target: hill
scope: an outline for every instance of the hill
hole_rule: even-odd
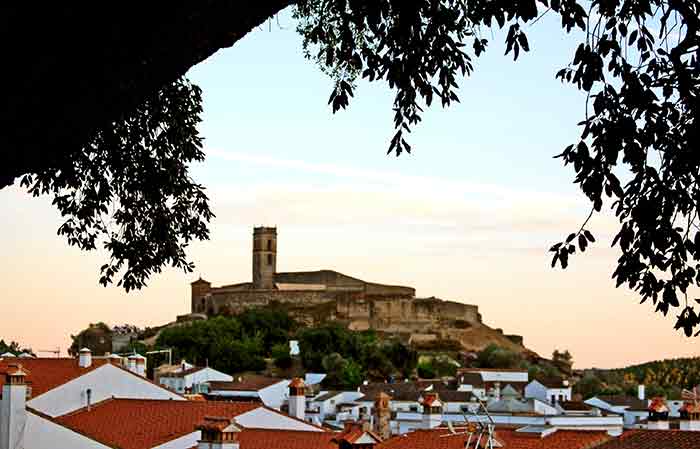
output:
[[[585,395],[602,394],[623,394],[636,395],[638,385],[645,384],[647,397],[662,396],[673,399],[678,399],[682,389],[690,389],[700,384],[700,357],[657,360],[618,369],[591,369],[583,370],[581,380],[577,386],[581,393]]]

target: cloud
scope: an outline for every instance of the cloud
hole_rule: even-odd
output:
[[[247,166],[277,167],[303,173],[328,175],[328,183],[321,185],[298,181],[266,179],[250,184],[232,181],[210,185],[210,191],[217,218],[216,228],[228,233],[231,227],[250,226],[252,218],[256,224],[266,223],[329,232],[350,233],[372,239],[384,239],[387,233],[431,244],[433,248],[505,249],[510,250],[536,249],[545,252],[551,244],[579,227],[587,215],[588,203],[582,196],[510,188],[495,184],[488,185],[434,177],[405,175],[395,172],[277,158],[264,155],[216,150],[208,150],[209,157],[222,163],[233,162]],[[597,219],[594,231],[607,235],[615,229],[615,221],[603,215]]]

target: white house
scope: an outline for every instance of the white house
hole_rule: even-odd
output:
[[[36,411],[51,417],[59,416],[99,402],[112,397],[150,399],[185,400],[182,396],[166,389],[137,374],[105,360],[93,360],[89,351],[81,351],[79,358],[5,358],[0,361],[0,372],[4,372],[12,366],[21,366],[26,373],[28,396],[27,406]],[[0,387],[5,383],[4,376],[0,376]]]
[[[92,363],[91,357],[83,351],[79,359],[0,359],[0,449],[51,449],[60,448],[83,449],[104,449],[116,447],[135,449],[191,449],[211,435],[202,433],[201,424],[208,416],[237,422],[244,430],[240,436],[248,449],[268,449],[271,442],[312,449],[328,447],[332,438],[343,438],[342,434],[334,434],[254,402],[190,401],[123,368],[107,363]]]
[[[567,380],[555,378],[557,379],[535,379],[526,385],[524,395],[527,398],[534,398],[547,403],[554,405],[560,402],[571,401],[572,394],[572,390],[571,386]]]
[[[182,394],[187,392],[198,393],[207,392],[204,386],[209,382],[213,381],[230,382],[234,379],[232,376],[208,367],[198,367],[189,365],[184,362],[179,369],[161,374],[158,378],[158,382],[162,385]]]
[[[624,428],[646,428],[644,422],[648,416],[648,408],[649,402],[646,398],[644,385],[638,386],[638,397],[622,395],[600,395],[592,397],[584,401],[587,404],[596,408],[607,412],[616,413],[624,417]]]

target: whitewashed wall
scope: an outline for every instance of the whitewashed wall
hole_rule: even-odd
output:
[[[33,413],[28,412],[27,427],[25,434],[25,444],[23,449],[109,449],[109,447],[95,441]]]
[[[235,417],[237,421],[242,427],[269,429],[282,429],[291,430],[314,431],[322,431],[322,429],[312,425],[287,416],[281,413],[261,407],[260,407]]]

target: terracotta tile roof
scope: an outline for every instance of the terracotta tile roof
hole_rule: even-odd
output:
[[[673,430],[635,430],[625,432],[622,436],[599,446],[595,449],[696,449],[700,448],[700,432]]]
[[[610,439],[606,432],[590,431],[559,430],[542,438],[541,437],[519,433],[512,429],[497,429],[495,438],[503,445],[504,449],[589,449]],[[377,445],[375,449],[464,449],[468,434],[452,435],[446,427],[429,430],[417,430],[401,436],[397,436]]]
[[[367,435],[376,442],[381,442],[381,437],[375,433],[370,430],[364,430],[362,424],[352,423],[348,423],[343,431],[334,435],[333,441],[337,443],[344,441],[352,444],[356,443],[359,439],[365,435]]]
[[[260,407],[261,404],[237,402],[216,402],[157,400],[109,399],[93,406],[89,411],[84,408],[75,412],[56,418],[56,422],[105,445],[122,449],[148,449],[192,432],[208,416],[218,416],[230,418]]]
[[[247,375],[234,378],[234,381],[213,381],[209,382],[210,390],[233,391],[258,391],[277,383],[285,381],[285,379],[256,375]]]
[[[338,444],[332,441],[339,435],[333,432],[313,432],[293,430],[248,429],[244,429],[237,435],[241,448],[252,449],[338,449]],[[196,446],[190,449],[197,449]]]
[[[91,367],[83,368],[79,367],[77,359],[71,358],[5,358],[0,360],[0,373],[6,372],[10,365],[20,363],[25,371],[29,372],[26,381],[31,390],[31,397],[34,398],[87,373],[107,363],[107,360],[93,359]],[[4,376],[0,376],[0,388],[4,383]]]
[[[304,388],[305,386],[303,379],[296,377],[291,380],[291,382],[289,382],[288,387],[293,388]]]
[[[693,414],[694,413],[700,413],[700,403],[688,402],[684,402],[683,406],[681,407],[679,411],[685,412]]]
[[[660,413],[668,413],[669,409],[664,399],[662,398],[657,397],[652,400],[648,407],[648,410],[653,412]]]

